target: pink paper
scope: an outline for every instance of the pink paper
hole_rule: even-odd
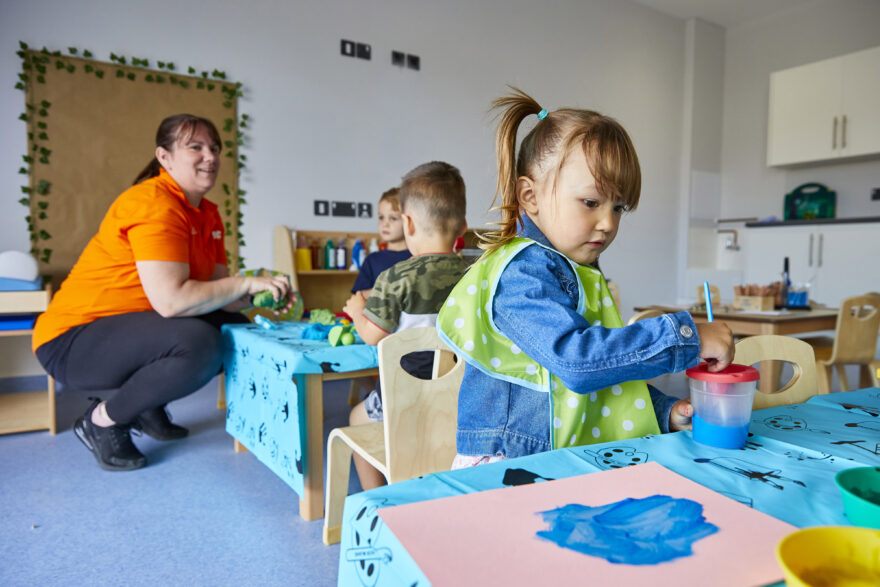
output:
[[[648,585],[655,584],[733,586],[764,584],[782,579],[782,573],[775,559],[775,544],[797,528],[710,490],[654,463],[577,476],[570,478],[379,509],[379,515],[434,586],[471,584],[476,585]],[[539,513],[571,504],[601,506],[629,498],[645,498],[660,494],[701,503],[706,521],[718,527],[718,531],[694,542],[692,555],[656,564],[638,565],[609,563],[605,559],[564,548],[538,537],[536,533],[549,528]]]

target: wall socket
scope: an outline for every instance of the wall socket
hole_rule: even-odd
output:
[[[331,215],[335,217],[341,216],[346,217],[352,217],[356,216],[356,211],[354,202],[349,202],[331,201]]]
[[[871,200],[880,200],[880,188],[873,188],[871,196]]]
[[[329,202],[325,200],[314,200],[314,215],[319,216],[329,216]]]
[[[340,44],[340,51],[343,56],[355,57],[356,47],[355,42],[349,40],[341,39]]]

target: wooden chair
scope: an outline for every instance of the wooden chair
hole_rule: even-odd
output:
[[[721,306],[721,297],[720,290],[717,286],[709,284],[709,288],[711,301],[713,308],[717,308]],[[705,304],[705,292],[703,286],[697,286],[697,304]]]
[[[652,318],[662,316],[665,312],[655,309],[647,309],[636,313],[628,320],[627,325],[630,325],[640,320]]]
[[[608,282],[607,285],[614,301],[619,310],[621,308],[620,291],[619,285],[615,282]]]
[[[794,373],[790,381],[783,387],[771,393],[756,392],[753,407],[757,409],[800,403],[819,393],[813,349],[808,343],[793,337],[777,335],[758,335],[745,338],[736,343],[735,352],[735,363],[747,365],[773,361],[784,361],[792,364]]]
[[[858,365],[860,372],[859,387],[880,386],[880,360],[875,359],[878,336],[880,329],[880,294],[870,293],[865,295],[848,298],[842,302],[837,321],[834,338],[808,338],[804,340],[812,345],[814,349],[821,393],[829,393],[832,381],[832,368],[836,369],[842,391],[849,391],[849,385],[845,370],[845,365]]]
[[[339,542],[342,522],[343,507],[348,488],[352,454],[354,450],[381,472],[391,484],[430,473],[449,469],[456,454],[455,436],[457,419],[458,392],[464,373],[464,360],[453,362],[452,353],[440,339],[432,326],[405,330],[386,337],[378,344],[379,368],[384,416],[385,421],[331,430],[328,440],[327,483],[323,541],[328,545]],[[403,355],[420,350],[435,350],[434,377],[430,380],[417,379],[403,370],[399,362]]]

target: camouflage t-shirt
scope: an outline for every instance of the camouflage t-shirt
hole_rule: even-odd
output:
[[[391,333],[410,328],[435,325],[438,312],[451,291],[467,270],[467,263],[453,253],[421,255],[399,262],[382,272],[377,279],[364,310],[364,316],[384,331]]]

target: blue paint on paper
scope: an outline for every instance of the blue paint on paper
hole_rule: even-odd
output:
[[[578,504],[569,504],[556,509],[539,513],[551,528],[537,533],[538,537],[551,541],[561,547],[604,559],[614,564],[645,565],[656,564],[692,555],[692,543],[719,531],[718,527],[708,522],[702,514],[703,506],[695,501],[661,495],[638,499],[628,498],[618,502],[594,507]]]

